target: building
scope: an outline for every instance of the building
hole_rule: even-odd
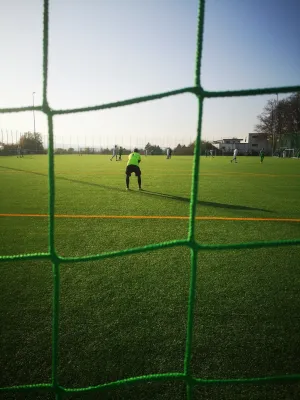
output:
[[[248,136],[248,153],[252,155],[257,155],[263,147],[265,151],[265,154],[270,155],[272,154],[272,144],[265,136],[261,135],[258,133],[249,133]]]
[[[266,154],[272,154],[272,144],[266,138],[261,135],[257,133],[249,133],[248,136],[243,139],[235,138],[225,138],[218,140],[212,142],[213,146],[217,149],[219,154],[226,155],[230,155],[233,153],[234,149],[238,149],[239,155],[258,155],[261,149],[264,148]]]
[[[239,153],[242,154],[246,154],[248,150],[248,143],[243,143],[241,142],[245,139],[231,138],[227,138],[218,140],[212,142],[213,146],[221,152],[220,154],[224,155],[228,155],[233,153],[234,149],[238,149]]]

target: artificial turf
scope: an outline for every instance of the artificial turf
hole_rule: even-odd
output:
[[[59,344],[59,383],[63,386],[77,388],[150,373],[183,372],[190,270],[190,252],[188,248],[178,247],[98,261],[61,264]],[[299,337],[299,287],[300,279],[299,246],[199,252],[191,372],[197,378],[243,378],[300,373]],[[144,191],[138,193],[136,178],[131,178],[131,192],[125,192],[125,161],[109,161],[109,156],[83,155],[55,156],[56,190],[55,213],[55,245],[58,254],[65,256],[84,256],[176,239],[186,239],[188,234],[189,219],[168,219],[164,217],[188,217],[192,172],[192,157],[174,157],[170,160],[154,156],[144,157],[141,166]],[[195,234],[197,241],[205,244],[230,243],[300,238],[300,161],[295,159],[281,159],[266,157],[262,165],[257,157],[240,157],[237,164],[230,164],[230,157],[201,158],[197,216],[207,218],[196,221]],[[52,269],[49,261],[1,262],[0,300],[1,326],[0,358],[1,366],[1,386],[51,382]],[[46,252],[48,248],[48,192],[46,156],[28,156],[21,159],[6,157],[0,158],[0,215],[1,255]],[[195,398],[212,399],[299,399],[300,384],[195,386],[194,391]],[[186,399],[184,382],[172,382],[139,384],[102,393],[67,395],[69,399],[90,398],[119,399]],[[0,398],[54,398],[52,394],[21,394],[0,392]],[[122,216],[163,217],[153,219],[141,218],[121,218]],[[103,218],[116,215],[120,218]]]

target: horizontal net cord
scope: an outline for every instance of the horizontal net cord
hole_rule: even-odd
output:
[[[256,384],[279,383],[297,382],[300,381],[300,374],[280,375],[260,377],[242,378],[218,379],[212,379],[196,378],[192,376],[185,375],[184,373],[165,373],[163,374],[152,374],[129,378],[93,386],[89,386],[80,388],[72,388],[61,386],[56,387],[58,391],[64,393],[82,393],[102,391],[110,389],[116,389],[125,386],[141,383],[145,383],[163,381],[189,381],[194,386],[200,385],[203,386],[215,385],[248,384]],[[30,384],[28,385],[22,385],[0,388],[0,392],[19,392],[32,391],[30,392],[43,391],[52,392],[56,389],[50,384]]]
[[[0,262],[10,261],[41,260],[46,260],[59,261],[59,263],[69,263],[93,261],[124,256],[131,254],[136,254],[160,250],[160,249],[178,247],[182,246],[190,248],[195,248],[199,251],[220,250],[249,249],[249,250],[267,247],[278,247],[295,246],[300,245],[300,239],[289,239],[291,240],[264,241],[223,244],[202,244],[196,242],[192,243],[188,240],[178,240],[166,242],[128,249],[85,256],[72,257],[68,257],[57,255],[51,255],[51,253],[37,253],[13,255],[8,255],[0,256]]]
[[[247,89],[220,91],[210,91],[197,87],[188,87],[167,92],[162,92],[152,95],[142,96],[114,102],[106,103],[99,105],[89,106],[70,109],[53,109],[49,107],[39,106],[14,107],[6,108],[0,108],[0,113],[14,113],[30,111],[40,111],[46,114],[56,115],[69,114],[101,110],[105,109],[121,107],[128,105],[134,105],[134,104],[157,100],[164,98],[187,93],[195,94],[197,97],[208,98],[244,97],[273,94],[284,94],[296,92],[300,92],[300,85],[298,86],[288,86],[267,88]]]

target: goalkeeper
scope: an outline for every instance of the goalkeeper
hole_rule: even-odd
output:
[[[139,190],[143,190],[141,188],[141,171],[139,165],[141,161],[141,157],[139,153],[137,148],[135,148],[133,152],[134,153],[129,154],[128,159],[126,170],[126,190],[129,190],[129,184],[131,173],[135,173],[137,177],[138,182]]]
[[[264,163],[263,162],[265,155],[264,148],[262,148],[259,154],[260,154],[260,157],[261,159],[260,163]]]

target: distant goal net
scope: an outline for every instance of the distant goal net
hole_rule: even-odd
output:
[[[212,150],[205,150],[204,155],[207,157],[215,157],[217,155],[217,151],[214,149]]]
[[[283,158],[294,158],[295,156],[295,149],[287,149],[283,150]]]

